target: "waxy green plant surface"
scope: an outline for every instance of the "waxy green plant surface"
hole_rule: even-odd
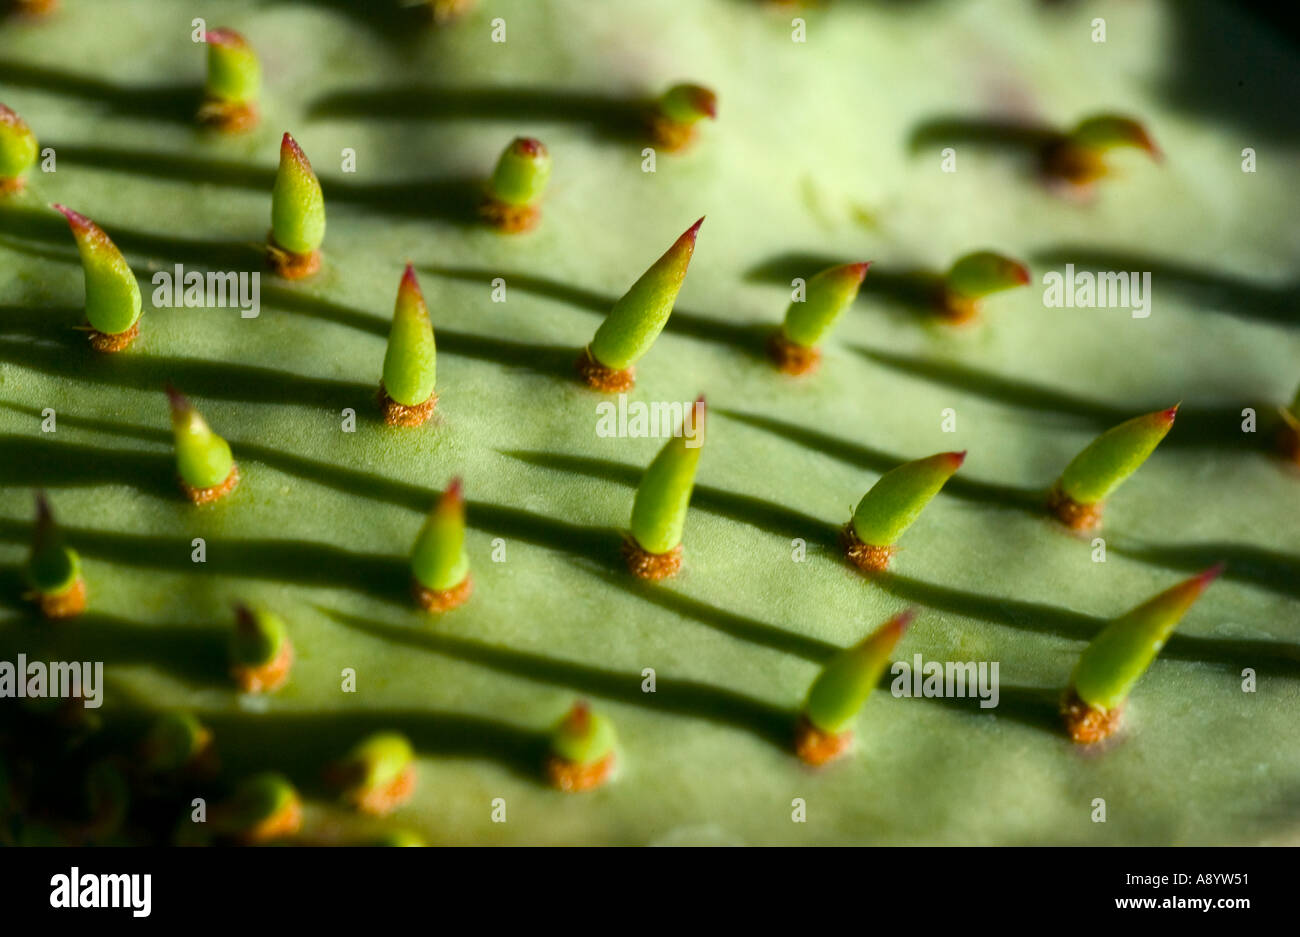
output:
[[[435,29],[390,3],[68,0],[50,21],[0,26],[0,95],[57,154],[57,168],[0,205],[0,547],[3,657],[106,661],[105,722],[184,706],[212,727],[227,779],[282,770],[305,794],[304,836],[345,841],[400,826],[436,843],[1115,843],[1294,842],[1300,832],[1300,478],[1240,428],[1243,406],[1265,413],[1293,395],[1300,371],[1294,302],[1296,133],[1282,101],[1297,54],[1264,30],[1209,3],[844,2],[794,13],[740,0],[593,3],[486,0],[461,22]],[[677,578],[652,586],[631,579],[618,556],[636,482],[663,440],[598,437],[595,394],[573,377],[572,361],[617,297],[699,216],[707,215],[673,318],[639,367],[633,402],[709,400],[710,420]],[[921,609],[895,656],[1000,661],[1001,705],[873,695],[854,725],[857,750],[819,772],[802,767],[789,749],[794,716],[824,661],[911,604]],[[1130,698],[1123,738],[1099,752],[1074,747],[1061,730],[1055,704],[1085,642],[1113,616],[1221,559],[1229,569],[1190,613]],[[161,269],[261,270],[279,140],[289,130],[321,176],[329,222],[321,274],[292,285],[264,273],[258,318],[227,308],[152,308],[150,275]],[[1090,205],[1047,192],[1018,154],[945,137],[943,120],[1028,117],[1058,128],[1109,110],[1143,119],[1167,159],[1123,151]],[[1106,560],[1036,508],[1071,456],[1111,424],[1183,401],[1174,431],[1106,506]],[[869,581],[842,560],[835,537],[870,484],[901,461],[967,449],[966,463],[908,531],[888,573]],[[374,400],[398,283],[407,260],[415,265],[438,337],[437,418],[419,430],[385,428]],[[101,224],[133,264],[145,295],[140,339],[118,356],[96,356],[80,331],[83,275],[58,201]],[[790,302],[790,279],[858,260],[874,262],[857,300],[822,343],[822,369],[801,380],[777,374],[761,350]],[[431,618],[409,598],[407,554],[439,490],[463,477],[475,594],[462,608]],[[901,301],[897,277],[985,247],[1029,262],[1032,285],[990,297],[977,324],[954,329]],[[190,41],[192,14],[245,34],[263,60],[262,124],[230,139],[195,127],[206,49]],[[414,799],[382,823],[349,813],[320,782],[324,766],[379,729],[404,732],[419,754]],[[42,623],[20,598],[35,487],[43,487],[82,560],[91,605],[80,619]],[[542,139],[555,163],[538,229],[504,237],[473,223],[474,188],[516,136]],[[196,509],[176,489],[164,384],[172,381],[230,443],[243,480],[224,502]],[[566,796],[543,784],[546,731],[582,696],[617,726],[620,772],[604,789]],[[236,600],[271,607],[286,620],[297,657],[287,686],[269,697],[240,698],[222,656]],[[637,104],[681,80],[714,88],[720,108],[691,149],[644,170]],[[1042,273],[1075,268],[1153,271],[1151,314],[1043,306]],[[939,171],[946,145],[957,147],[957,172]],[[1258,172],[1241,172],[1242,148],[1256,148]],[[807,42],[791,41],[791,16],[806,19]],[[505,798],[508,822],[491,823],[493,798]],[[1090,40],[1095,16],[1107,18],[1107,42]],[[356,669],[356,693],[340,692],[343,668]],[[490,42],[496,16],[507,21],[507,42]],[[642,693],[643,669],[655,668],[657,693]],[[57,432],[41,432],[43,409],[57,412]]]

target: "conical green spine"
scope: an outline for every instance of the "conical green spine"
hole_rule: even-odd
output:
[[[386,393],[398,403],[408,406],[415,406],[426,402],[433,394],[436,382],[436,343],[428,310],[412,266],[408,263],[399,287],[393,319],[383,364],[383,382]]]
[[[35,136],[19,115],[3,104],[0,104],[0,181],[21,179],[36,163],[38,152],[38,145]]]
[[[428,516],[417,538],[412,552],[411,565],[413,576],[419,584],[431,590],[444,591],[452,589],[464,582],[469,573],[469,562],[465,547],[465,515],[461,481],[455,478]]]
[[[261,87],[261,69],[259,61],[251,46],[243,36],[230,29],[210,29],[205,35],[208,49],[205,91],[207,96],[227,102],[247,104],[257,101]]]
[[[1080,699],[1098,709],[1108,712],[1121,705],[1139,679],[1147,670],[1187,611],[1222,570],[1216,567],[1170,588],[1109,623],[1087,646],[1076,665],[1071,683]]]
[[[538,200],[544,192],[550,177],[552,164],[548,149],[539,141],[532,138],[517,138],[508,146],[499,159],[490,182],[490,191],[493,198],[511,205],[528,205]]]
[[[798,345],[809,348],[815,347],[845,309],[852,304],[870,264],[858,263],[834,267],[821,271],[807,281],[805,295],[802,301],[790,302],[781,331],[788,340]]]
[[[702,217],[676,241],[663,256],[650,267],[616,303],[598,329],[589,347],[590,354],[598,362],[608,368],[619,370],[628,368],[648,352],[669,318],[693,254],[697,234],[703,222]]]
[[[232,453],[227,442],[211,430],[202,416],[182,395],[169,387],[178,473],[185,484],[198,489],[215,487],[225,482],[230,475],[234,464]]]
[[[37,516],[33,537],[32,548],[27,567],[27,577],[32,586],[39,594],[47,596],[58,595],[73,587],[80,577],[80,558],[76,551],[66,546],[62,536],[54,520],[47,501],[43,495],[37,495]]]
[[[890,665],[892,649],[906,630],[915,614],[915,610],[908,610],[894,617],[858,644],[839,653],[827,664],[811,686],[802,711],[805,718],[822,732],[835,733],[842,732],[859,711]]]
[[[107,335],[115,335],[128,331],[138,320],[142,311],[142,297],[134,274],[124,257],[102,229],[85,217],[57,203],[54,208],[64,214],[68,220],[78,247],[83,266],[85,286],[85,311],[88,322],[96,330]]]
[[[325,233],[326,223],[323,196],[320,184],[305,154],[290,134],[285,133],[282,140],[279,165],[272,194],[272,234],[277,246],[297,254],[310,254],[321,246]]]
[[[642,549],[653,554],[668,553],[680,544],[704,439],[705,403],[700,397],[684,419],[681,431],[665,444],[645,472],[635,495],[630,528],[633,537]]]
[[[965,452],[947,452],[904,464],[884,474],[859,502],[852,519],[853,531],[864,544],[886,547],[895,543],[963,462]]]
[[[288,630],[283,620],[276,614],[264,608],[239,605],[236,609],[236,626],[230,635],[229,654],[231,664],[244,667],[260,667],[276,659],[288,638]]]
[[[557,757],[572,764],[587,765],[597,762],[613,751],[617,743],[616,733],[611,722],[604,716],[592,710],[584,703],[578,703],[559,722],[552,734],[551,741],[551,752]]]
[[[1071,461],[1056,483],[1056,489],[1079,504],[1090,505],[1102,502],[1141,466],[1172,427],[1176,414],[1177,406],[1134,418],[1108,430],[1091,443]]]

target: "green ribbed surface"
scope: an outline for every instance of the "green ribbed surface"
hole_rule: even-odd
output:
[[[1296,54],[1206,3],[840,3],[806,12],[808,43],[790,42],[791,15],[739,0],[495,0],[445,30],[405,28],[385,3],[208,3],[210,23],[242,30],[263,55],[265,122],[248,137],[218,141],[188,122],[204,61],[184,11],[144,0],[68,0],[52,22],[0,31],[0,94],[58,154],[58,169],[0,208],[0,654],[105,660],[110,681],[104,712],[189,706],[213,727],[229,775],[283,769],[308,795],[307,835],[348,838],[379,827],[330,805],[319,772],[370,730],[402,730],[419,750],[420,790],[390,821],[443,843],[1165,843],[1295,841],[1300,792],[1300,479],[1236,431],[1241,407],[1287,401],[1300,375],[1293,302],[1295,141],[1250,118],[1284,91]],[[571,379],[570,362],[614,299],[700,214],[708,215],[673,320],[641,366],[634,400],[686,402],[706,392],[712,412],[680,577],[656,589],[629,581],[616,552],[636,481],[660,441],[597,437],[595,397]],[[873,697],[857,724],[859,748],[849,760],[814,774],[784,748],[790,720],[823,659],[913,601],[924,607],[898,655],[1000,661],[1002,706]],[[1160,168],[1129,154],[1092,206],[1053,198],[1007,157],[958,145],[958,173],[940,174],[937,141],[912,156],[908,138],[922,120],[1013,111],[1064,124],[1103,108],[1142,116],[1169,158]],[[1230,563],[1132,696],[1126,740],[1103,754],[1076,751],[1057,728],[1053,703],[1085,640],[1109,617],[1220,558]],[[982,324],[955,331],[888,304],[872,278],[988,246],[1028,260],[1036,274],[1063,265],[1155,270],[1153,313],[1043,308],[1041,284],[992,298]],[[260,318],[220,309],[150,309],[148,275],[177,263],[255,270],[281,132],[293,132],[323,180],[329,219],[324,273],[299,285],[264,277]],[[1182,399],[1183,415],[1166,443],[1110,503],[1107,561],[1022,505],[1103,427]],[[897,461],[968,448],[966,466],[914,524],[884,585],[867,584],[834,554],[834,533],[872,481]],[[126,355],[95,359],[76,331],[82,283],[67,225],[42,206],[58,200],[98,221],[128,255],[146,288],[142,338]],[[398,280],[405,261],[415,262],[439,338],[439,425],[406,433],[381,426],[373,401]],[[826,345],[823,371],[802,383],[780,377],[755,353],[755,325],[781,321],[792,276],[855,259],[875,261],[862,295]],[[404,558],[435,495],[454,474],[464,476],[476,593],[468,606],[432,621],[409,603]],[[456,199],[516,135],[539,136],[555,158],[542,226],[512,239],[458,223]],[[34,486],[43,486],[84,559],[92,611],[75,623],[30,623],[18,599]],[[539,779],[543,732],[581,695],[614,720],[623,753],[618,782],[587,796],[552,793]],[[228,502],[196,511],[173,488],[164,381],[183,389],[231,444],[245,478]],[[222,638],[235,599],[264,603],[285,617],[299,656],[289,685],[266,701],[242,702],[223,673]],[[621,135],[619,105],[681,79],[714,87],[721,112],[694,150],[641,172],[641,141]],[[1185,71],[1201,60],[1189,33],[1237,42],[1242,61],[1215,72],[1241,103],[1227,117],[1196,105]],[[1241,147],[1258,148],[1259,173],[1240,172]],[[190,564],[191,538],[207,538],[208,564]],[[1107,17],[1108,43],[1089,41],[1092,17]],[[506,17],[508,42],[489,42],[491,17]],[[1258,693],[1241,693],[1242,667],[1258,671]],[[57,433],[39,432],[44,407],[58,411]],[[1107,799],[1108,822],[1091,823],[1093,797]],[[508,302],[491,302],[492,278],[507,279]],[[640,692],[644,667],[656,668],[658,693]],[[807,562],[791,562],[793,537],[808,539]],[[342,408],[358,411],[356,433],[340,432]],[[357,669],[358,693],[339,692],[346,667]],[[495,797],[507,800],[508,823],[490,822]],[[807,801],[807,823],[791,823],[792,799]],[[357,173],[340,172],[343,148],[356,150]],[[945,408],[956,410],[957,433],[940,431]]]

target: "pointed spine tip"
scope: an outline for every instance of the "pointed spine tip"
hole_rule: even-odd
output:
[[[186,397],[172,384],[169,382],[164,385],[164,390],[168,397],[170,407],[173,412],[182,412],[192,408],[190,403]]]
[[[908,629],[919,613],[920,609],[916,606],[910,606],[894,616],[887,625],[890,629],[896,632],[899,637]]]
[[[708,411],[705,395],[702,394],[697,397],[692,406],[692,415],[697,441],[699,438],[699,434],[703,430]]]
[[[1163,411],[1160,411],[1160,416],[1167,424],[1171,424],[1175,421],[1177,413],[1181,405],[1181,402]]]
[[[858,283],[862,283],[871,265],[871,262],[857,262],[859,263],[848,264],[845,269],[850,272],[853,277],[855,277]]]
[[[522,154],[531,157],[537,157],[546,153],[546,149],[543,143],[536,138],[520,137],[515,140],[513,145],[516,150]]]
[[[954,471],[962,466],[967,456],[967,450],[948,452],[944,454],[951,464]]]
[[[37,490],[34,494],[38,526],[48,526],[52,521],[52,513],[46,493],[42,490]]]
[[[309,171],[311,170],[310,163],[301,147],[288,131],[283,134],[281,146],[281,158],[283,159],[287,157],[292,159]]]
[[[705,219],[706,218],[702,217],[681,235],[669,250],[670,254],[677,251],[685,251],[688,257],[693,254],[699,231]]]
[[[1164,158],[1164,154],[1146,127],[1141,124],[1135,124],[1135,131],[1136,141],[1140,149],[1148,153],[1151,158],[1156,162],[1163,162]]]
[[[1203,589],[1217,579],[1226,569],[1226,563],[1220,562],[1198,574],[1194,579],[1198,584]]]
[[[440,507],[447,506],[458,506],[463,504],[463,485],[461,477],[454,477],[441,497],[440,503]]]
[[[55,203],[50,206],[63,215],[67,219],[74,229],[88,229],[94,227],[93,223],[83,215],[59,203]]]
[[[412,263],[408,261],[405,266],[404,271],[399,288],[406,291],[413,290],[419,293],[419,285],[416,273]]]
[[[238,47],[247,46],[247,41],[242,35],[230,28],[218,28],[206,30],[203,40],[210,44],[221,46]]]
[[[1028,285],[1031,281],[1031,272],[1026,264],[1015,262],[1013,265],[1015,272],[1015,279],[1019,285]]]
[[[571,708],[567,717],[569,728],[576,732],[585,731],[590,722],[591,710],[589,702],[585,700],[577,700]]]
[[[711,119],[716,119],[718,114],[717,95],[710,89],[701,86],[697,86],[692,89],[691,99],[693,106],[701,113]]]

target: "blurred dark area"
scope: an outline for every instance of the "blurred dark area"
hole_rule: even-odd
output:
[[[1241,146],[1251,146],[1260,141],[1292,142],[1300,138],[1300,119],[1296,116],[1295,103],[1300,96],[1300,68],[1296,68],[1296,55],[1300,50],[1300,20],[1294,3],[1260,0],[1164,0],[1177,25],[1173,49],[1169,49],[1170,73],[1160,89],[1170,105],[1202,116],[1243,134]]]

